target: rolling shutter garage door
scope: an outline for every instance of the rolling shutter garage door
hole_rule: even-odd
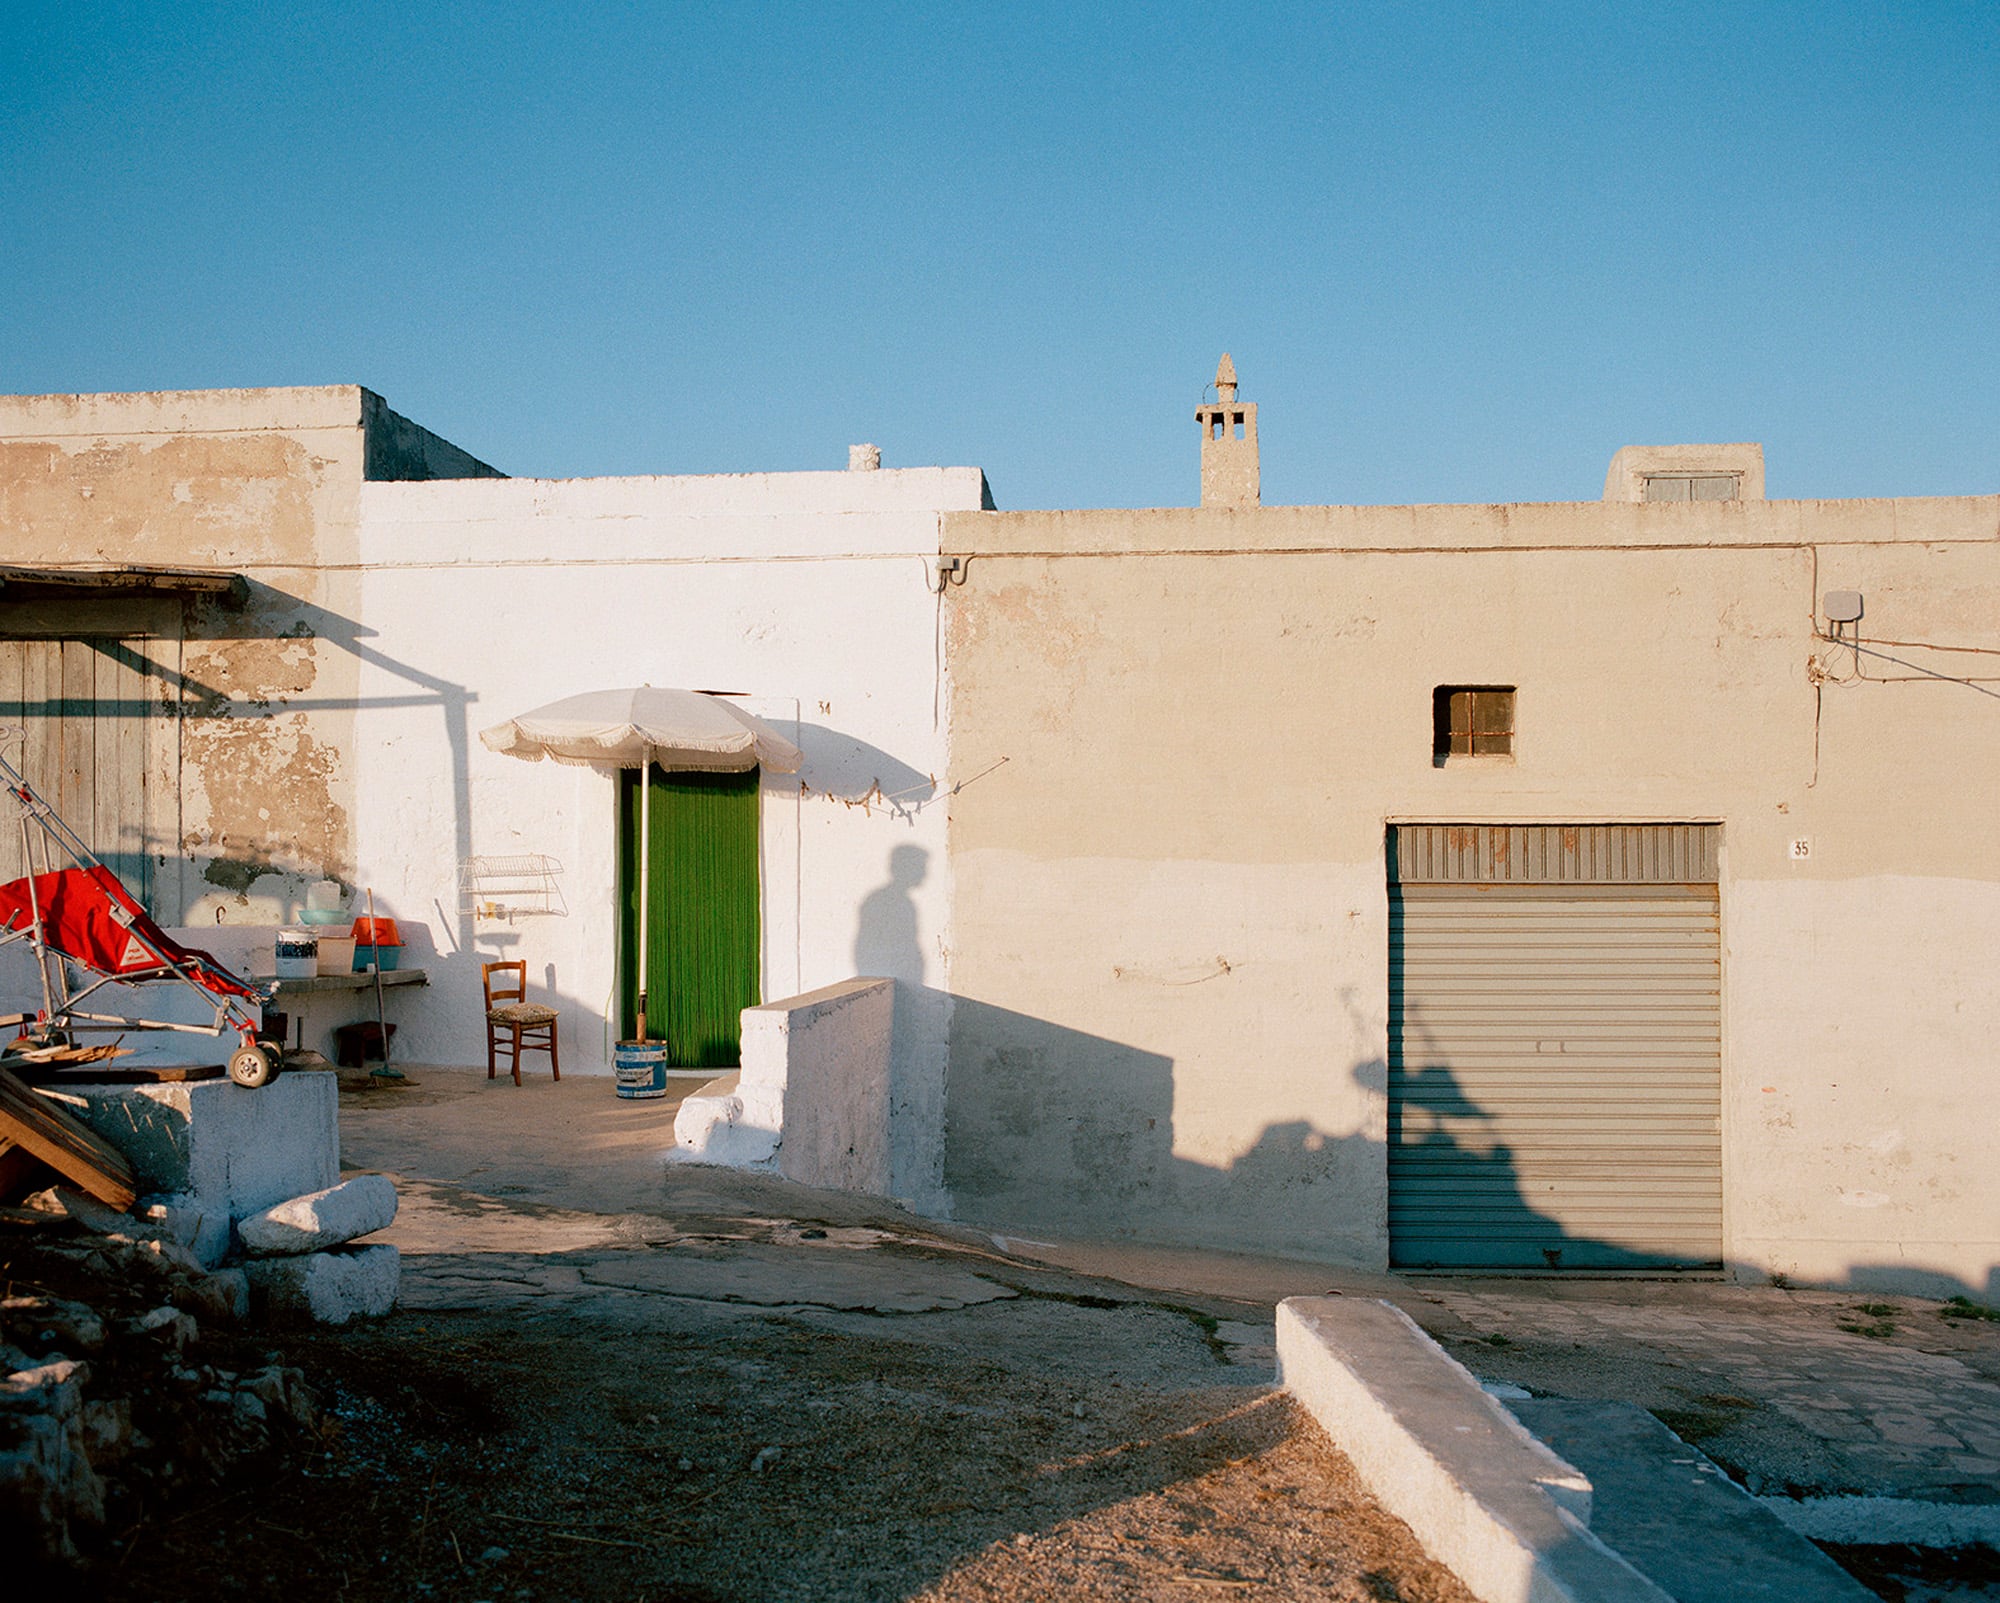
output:
[[[1719,825],[1411,826],[1390,833],[1391,964],[1389,1171],[1391,1259],[1394,1265],[1552,1270],[1714,1267],[1721,1263]]]

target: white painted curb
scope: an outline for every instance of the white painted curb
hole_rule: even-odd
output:
[[[1532,1436],[1457,1363],[1399,1310],[1386,1302],[1337,1298],[1288,1298],[1276,1310],[1280,1381],[1321,1424],[1382,1502],[1484,1603],[1673,1603],[1669,1596],[1589,1532],[1590,1488],[1587,1479]]]

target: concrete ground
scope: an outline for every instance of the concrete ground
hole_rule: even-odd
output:
[[[1040,1287],[1072,1308],[1125,1303],[1120,1285],[1149,1293],[1126,1306],[1192,1310],[1230,1382],[1250,1388],[1269,1380],[1272,1306],[1290,1295],[1371,1296],[1396,1302],[1481,1378],[1553,1397],[1624,1400],[1651,1410],[1808,1534],[1838,1542],[2000,1543],[2000,1322],[1953,1317],[1931,1300],[1697,1282],[1485,1279],[1375,1275],[1296,1262],[1112,1243],[1051,1242],[916,1220],[876,1200],[805,1190],[774,1178],[660,1162],[670,1145],[673,1104],[620,1102],[606,1080],[487,1082],[482,1072],[420,1069],[412,1085],[342,1095],[343,1162],[395,1175],[405,1203],[390,1238],[405,1250],[407,1308],[531,1310],[582,1298],[602,1304],[694,1299],[728,1309],[929,1316],[1017,1303],[1030,1269],[1081,1277]],[[1887,1597],[1992,1597],[1977,1566],[1936,1583],[1891,1578],[1877,1587]],[[628,1249],[700,1239],[665,1272],[664,1259]],[[1106,1374],[1076,1377],[1080,1400],[1106,1384]]]
[[[1012,1250],[1035,1259],[1162,1289],[1204,1290],[1259,1301],[1330,1292],[1384,1298],[1402,1308],[1478,1376],[1548,1395],[1636,1402],[1700,1444],[1753,1493],[1772,1498],[1876,1497],[1963,1509],[1962,1527],[1994,1541],[2000,1534],[2000,1322],[1964,1317],[1933,1299],[1684,1281],[1393,1276],[1166,1249],[1012,1240]]]
[[[1963,1508],[1968,1530],[1985,1526],[1984,1510],[2000,1513],[2000,1322],[1963,1316],[1935,1299],[1686,1281],[1396,1276],[1171,1249],[1003,1238],[1020,1255],[1160,1289],[1200,1290],[1262,1302],[1329,1292],[1382,1298],[1397,1304],[1483,1380],[1517,1384],[1539,1394],[1636,1402],[1701,1444],[1755,1494],[1799,1498],[1870,1496]]]

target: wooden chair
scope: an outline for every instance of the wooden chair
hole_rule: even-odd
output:
[[[503,1051],[510,1054],[514,1083],[521,1085],[520,1057],[523,1050],[540,1050],[549,1053],[554,1080],[560,1081],[556,1026],[559,1012],[552,1007],[526,1002],[525,960],[482,963],[481,968],[486,1007],[488,1071],[489,1080],[496,1077],[497,1056]]]

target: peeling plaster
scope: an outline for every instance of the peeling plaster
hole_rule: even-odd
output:
[[[0,442],[0,520],[23,535],[15,559],[230,565],[274,560],[311,561],[315,540],[315,497],[319,479],[304,443],[281,433],[146,440],[97,440],[76,450],[37,440]]]
[[[333,799],[346,762],[342,753],[315,737],[304,715],[295,714],[264,718],[199,717],[186,720],[183,737],[186,820],[182,846],[197,858],[210,858],[202,873],[207,882],[242,891],[257,874],[276,870],[314,878],[344,869],[350,827],[347,809]]]

